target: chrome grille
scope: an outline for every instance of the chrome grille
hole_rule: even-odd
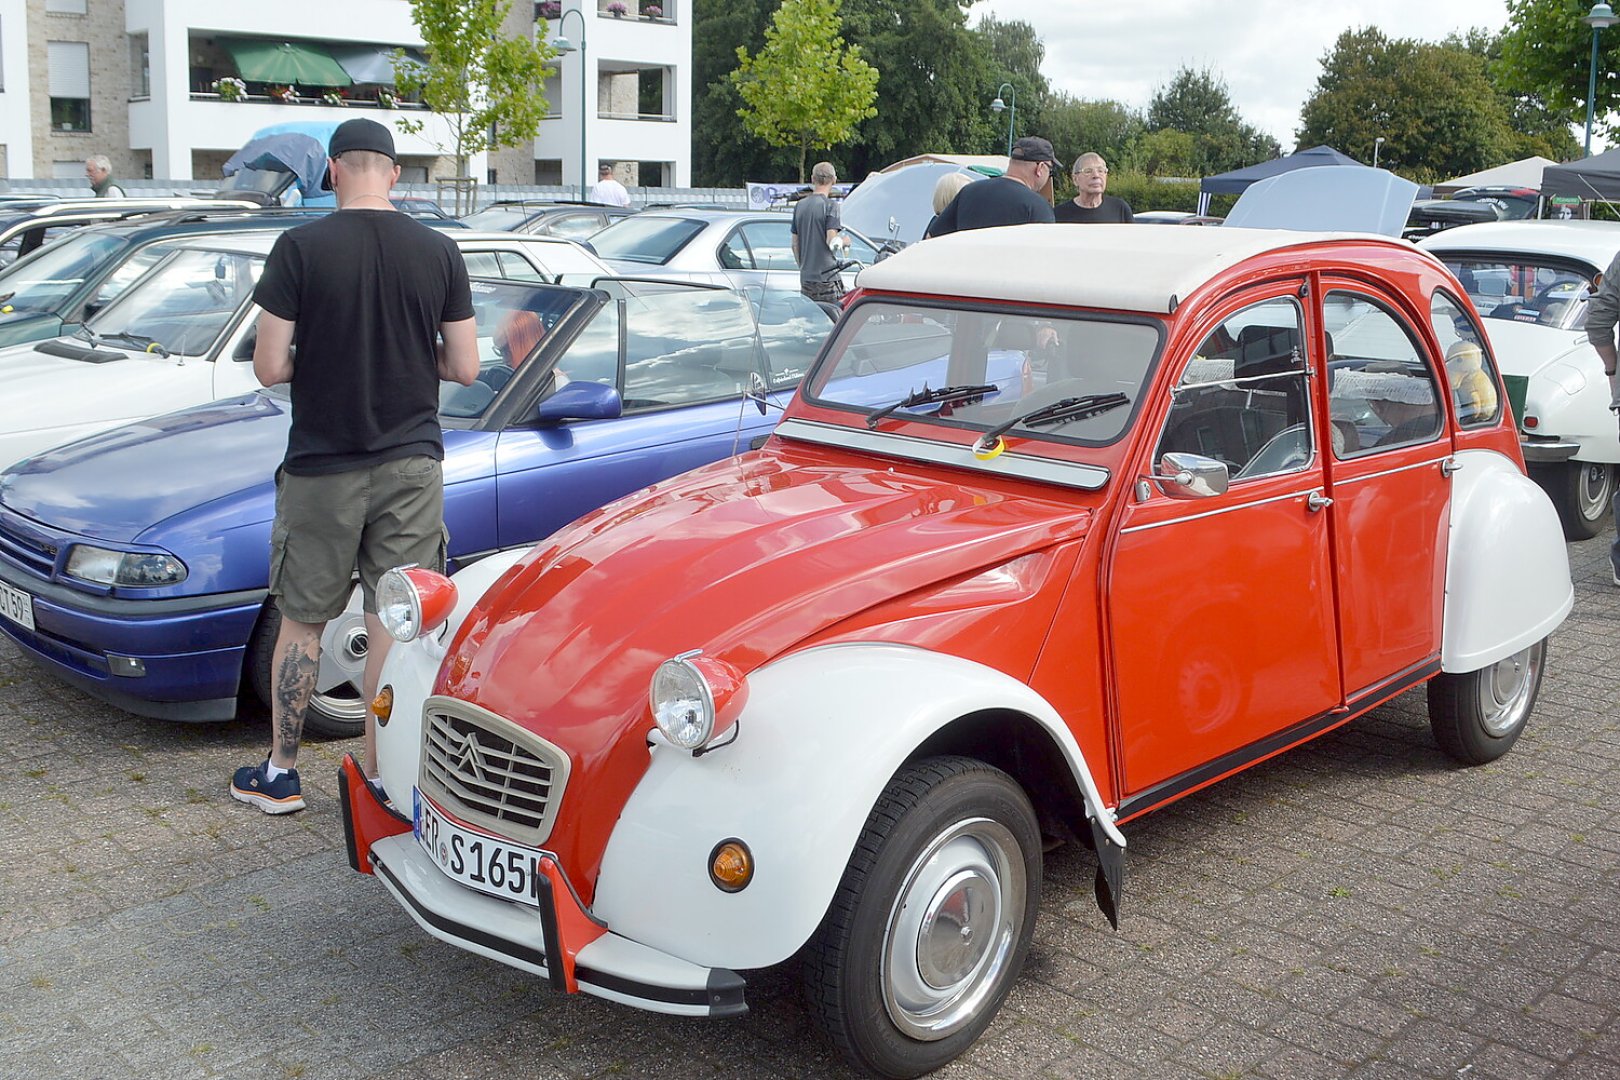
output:
[[[488,710],[452,698],[432,697],[424,705],[423,741],[419,785],[422,793],[464,820],[519,843],[536,846],[548,839],[569,771],[569,757],[549,742]]]

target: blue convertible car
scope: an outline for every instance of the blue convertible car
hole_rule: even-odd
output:
[[[266,592],[275,471],[285,448],[290,405],[280,389],[220,401],[114,429],[20,462],[0,475],[0,629],[42,665],[98,697],[140,715],[196,720],[230,718],[244,682],[263,692],[266,662],[279,617]],[[720,287],[624,279],[599,280],[590,289],[473,280],[483,371],[470,387],[443,383],[446,507],[452,561],[463,565],[495,550],[534,543],[589,510],[661,479],[761,444],[777,418],[760,399],[786,400],[832,328],[832,314],[796,293],[744,294]],[[349,613],[328,625],[322,675],[307,723],[311,731],[342,736],[360,731],[365,708],[356,689],[366,646],[363,621],[353,603]]]

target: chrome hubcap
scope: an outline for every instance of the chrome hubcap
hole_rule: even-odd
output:
[[[1541,642],[1536,645],[1499,661],[1488,669],[1480,681],[1481,711],[1485,731],[1493,737],[1501,737],[1512,731],[1526,716],[1538,678],[1543,655]]]
[[[322,638],[322,649],[315,690],[311,699],[311,706],[328,716],[346,720],[360,720],[364,718],[367,704],[362,699],[364,667],[368,648],[368,637],[363,613],[356,602],[351,602],[350,608],[328,623]]]
[[[1611,491],[1611,477],[1610,466],[1603,464],[1586,464],[1578,466],[1580,473],[1577,493],[1582,514],[1588,520],[1594,521],[1602,517],[1607,510]]]
[[[1027,882],[1016,839],[1002,824],[988,819],[973,819],[955,824],[933,840],[909,869],[890,914],[883,944],[883,997],[890,1018],[908,1036],[923,1040],[940,1040],[971,1022],[1007,975],[1009,962],[1021,934]]]

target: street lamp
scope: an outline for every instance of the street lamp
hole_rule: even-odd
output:
[[[1007,153],[1010,159],[1012,150],[1016,113],[1016,90],[1010,82],[1004,82],[998,87],[997,95],[990,105],[992,112],[999,113],[1005,110],[1009,112],[1009,119],[1007,141]],[[1001,96],[1002,91],[1007,91],[1008,101],[1004,102]]]
[[[562,11],[557,23],[559,31],[564,29],[568,16],[573,15],[580,19],[580,42],[577,49],[579,54],[581,103],[580,117],[581,129],[580,185],[579,198],[582,203],[586,199],[587,173],[587,103],[586,96],[588,75],[586,61],[586,22],[582,11],[576,7]],[[553,47],[560,53],[570,53],[577,50],[570,40],[560,34],[553,40]]]
[[[1596,3],[1582,21],[1592,27],[1592,46],[1589,72],[1589,83],[1588,104],[1585,133],[1585,156],[1591,156],[1592,131],[1594,119],[1599,40],[1600,31],[1616,24],[1620,21],[1608,3]]]
[[[1386,141],[1384,136],[1376,136],[1374,143],[1374,152],[1373,156],[1372,167],[1376,169],[1378,165],[1381,145]]]

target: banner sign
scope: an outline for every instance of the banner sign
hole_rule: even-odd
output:
[[[747,182],[748,204],[751,209],[765,209],[778,202],[784,202],[800,192],[809,192],[812,186],[807,183],[768,183]],[[841,198],[847,195],[855,185],[851,183],[834,184],[832,189],[834,197]]]

